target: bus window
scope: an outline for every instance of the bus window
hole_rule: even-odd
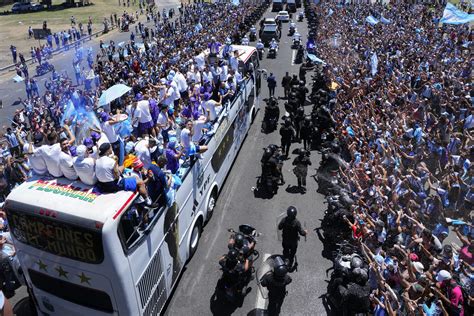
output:
[[[141,242],[143,236],[145,236],[147,232],[151,230],[165,209],[163,206],[151,209],[146,208],[142,205],[138,204],[132,204],[126,212],[122,215],[118,229],[118,234],[125,251],[127,252],[131,250]]]

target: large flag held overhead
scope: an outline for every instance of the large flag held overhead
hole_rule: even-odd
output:
[[[474,21],[474,14],[469,14],[459,9],[451,3],[447,3],[447,4],[444,10],[443,15],[440,21],[441,23],[459,25],[457,24],[462,24],[469,23],[473,21]]]
[[[390,24],[391,22],[390,20],[382,16],[381,17],[380,21],[384,24]]]
[[[372,25],[375,25],[379,23],[379,21],[371,15],[366,17],[366,22]]]

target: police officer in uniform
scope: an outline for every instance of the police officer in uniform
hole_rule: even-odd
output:
[[[268,299],[269,297],[268,307],[267,311],[269,316],[276,316],[280,314],[281,307],[283,303],[285,297],[287,293],[286,289],[286,285],[290,284],[292,281],[291,277],[287,274],[288,272],[288,268],[281,257],[278,256],[274,258],[274,266],[273,270],[265,274],[262,278],[260,284],[268,289]]]
[[[278,226],[278,230],[282,230],[282,236],[283,256],[288,262],[288,266],[291,269],[295,269],[297,266],[293,267],[294,260],[296,253],[300,236],[306,236],[308,232],[307,230],[303,230],[300,221],[296,219],[297,211],[296,207],[290,206],[287,210],[287,216],[281,220]]]
[[[295,136],[295,131],[293,127],[291,125],[291,121],[289,118],[285,119],[284,126],[280,127],[281,145],[282,151],[286,158],[288,158],[289,154],[289,152],[292,140]]]

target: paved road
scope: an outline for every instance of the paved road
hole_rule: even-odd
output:
[[[292,187],[296,185],[296,179],[291,171],[294,154],[285,162],[284,171],[286,185],[280,187],[278,194],[271,199],[256,198],[252,188],[256,186],[257,177],[261,170],[259,161],[264,147],[271,143],[280,144],[279,136],[277,131],[267,135],[261,133],[260,128],[264,112],[260,110],[221,193],[213,217],[204,229],[198,250],[184,272],[166,311],[166,315],[251,315],[255,308],[262,303],[258,298],[258,288],[255,280],[251,282],[251,291],[246,297],[242,306],[234,310],[210,302],[217,282],[221,275],[218,264],[219,257],[227,251],[227,239],[229,235],[227,228],[232,227],[237,228],[240,224],[249,223],[263,233],[258,242],[257,247],[261,255],[281,253],[281,242],[277,240],[276,227],[277,217],[291,204],[299,209],[298,218],[310,232],[306,242],[302,238],[297,254],[299,265],[298,272],[292,273],[293,283],[288,286],[288,295],[284,302],[281,315],[326,315],[320,296],[326,292],[325,272],[332,264],[321,256],[322,244],[312,229],[319,226],[324,213],[323,198],[320,194],[316,193],[317,185],[314,178],[308,177],[308,189],[306,194],[293,193]],[[299,65],[292,65],[293,52],[290,48],[291,37],[287,36],[288,24],[284,24],[279,53],[276,60],[264,59],[262,67],[274,73],[279,84],[285,72],[298,73]],[[307,175],[314,174],[320,158],[319,154],[313,150],[311,157],[313,165]],[[306,23],[297,23],[299,32],[305,36],[307,32]],[[262,84],[264,98],[268,96],[266,84]],[[276,96],[283,96],[283,90],[278,86]],[[280,110],[283,111],[283,100],[279,100]],[[275,13],[267,12],[266,17],[273,17]],[[298,148],[300,144],[293,144],[291,150]],[[306,106],[306,113],[311,112],[311,106]],[[258,268],[262,259],[255,263]]]
[[[0,109],[0,133],[2,132],[1,127],[11,125],[11,119],[16,109],[22,108],[22,105],[18,102],[18,98],[26,99],[26,95],[24,82],[15,83],[12,79],[16,74],[14,71],[9,71],[0,75],[0,98],[3,102],[3,108]],[[75,51],[74,48],[54,56],[50,61],[55,67],[60,72],[66,71],[70,78],[76,83],[72,63]],[[116,29],[107,34],[100,36],[89,41],[83,44],[85,52],[90,46],[96,54],[99,49],[99,41],[103,40],[105,44],[112,40],[116,43],[129,40],[130,36],[130,32],[120,32]],[[157,5],[160,11],[164,8],[177,8],[180,4],[180,0],[158,0]],[[40,95],[43,95],[45,90],[44,85],[47,78],[51,78],[51,73],[35,78],[38,82],[40,90]],[[28,61],[28,68],[30,75],[34,75],[37,63],[32,65]],[[147,25],[152,25],[146,23],[146,18],[143,14],[139,19]],[[87,61],[83,61],[82,65],[88,70]],[[130,30],[135,33],[134,27],[137,23],[131,25]]]

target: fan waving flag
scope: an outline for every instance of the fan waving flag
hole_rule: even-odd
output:
[[[376,19],[371,15],[366,17],[366,22],[372,25],[375,25],[379,23],[380,22]]]
[[[469,14],[457,8],[457,7],[450,3],[448,3],[445,8],[441,19],[440,22],[446,24],[453,24],[455,25],[469,23],[473,21],[474,21],[474,14]]]

